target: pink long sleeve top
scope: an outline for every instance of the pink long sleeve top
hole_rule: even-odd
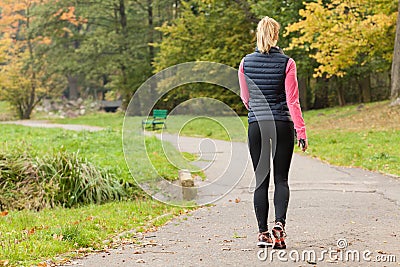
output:
[[[289,110],[291,117],[293,121],[297,136],[298,139],[307,139],[306,133],[306,129],[300,105],[299,98],[299,94],[297,76],[296,63],[291,57],[287,63],[285,84],[286,100]],[[240,95],[243,102],[247,109],[249,109],[248,105],[250,96],[244,72],[244,59],[242,59],[239,68],[238,74],[240,87]]]

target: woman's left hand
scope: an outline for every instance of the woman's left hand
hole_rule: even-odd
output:
[[[306,152],[306,151],[308,147],[308,143],[307,139],[301,139],[299,140],[298,141],[298,147],[301,147],[302,151],[305,152]]]

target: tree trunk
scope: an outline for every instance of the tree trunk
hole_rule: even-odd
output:
[[[173,15],[173,19],[177,19],[179,15],[178,12],[179,14],[179,10],[180,0],[175,0],[174,7]]]
[[[314,109],[318,109],[325,108],[329,106],[328,91],[329,93],[329,79],[324,76],[325,77],[317,78],[317,82],[318,88],[315,92],[315,97],[314,101],[313,106]]]
[[[300,101],[302,109],[302,110],[306,110],[308,109],[307,102],[307,89],[308,81],[307,77],[299,77],[299,89]]]
[[[153,65],[155,54],[153,43],[154,43],[154,28],[153,0],[147,0],[148,23],[149,29],[148,43],[149,43],[149,66],[151,71],[150,76],[154,70]],[[153,78],[151,81],[149,93],[150,95],[154,95],[155,93],[155,88],[158,86]]]
[[[337,87],[337,91],[338,101],[340,106],[345,106],[346,104],[346,102],[343,90],[343,83],[339,81],[338,80],[336,87]]]
[[[393,55],[392,70],[391,76],[392,80],[391,87],[391,99],[393,102],[398,98],[400,97],[400,0],[399,0],[398,7],[398,11],[399,11],[397,19],[396,35],[395,40],[394,51]]]
[[[79,96],[78,83],[78,79],[76,76],[72,75],[67,75],[68,87],[68,96],[69,100],[77,100]]]
[[[371,85],[370,76],[369,74],[364,77],[361,77],[358,82],[362,98],[362,101],[360,102],[367,103],[371,102]]]
[[[118,12],[119,18],[119,22],[121,29],[121,33],[123,37],[124,40],[120,49],[121,54],[124,54],[127,50],[128,45],[127,44],[127,17],[125,4],[124,0],[119,0]],[[126,110],[129,104],[131,96],[132,96],[129,88],[128,87],[127,67],[124,61],[120,61],[120,69],[122,77],[121,86],[122,92],[123,90],[122,96],[123,96],[121,109]]]
[[[153,62],[155,55],[153,43],[154,43],[154,32],[153,13],[153,0],[147,0],[147,4],[148,22],[149,30],[148,39],[149,47],[149,51],[150,65]]]
[[[29,99],[27,99],[26,105],[26,109],[23,110],[22,119],[30,119],[35,103],[36,97],[36,90],[37,86],[36,81],[36,71],[33,65],[35,61],[35,60],[32,41],[30,37],[30,35],[28,35],[27,43],[28,47],[30,61],[29,63],[29,67],[31,71],[30,80],[30,94]],[[30,10],[29,7],[26,11],[27,13],[26,27],[29,31],[30,27]]]

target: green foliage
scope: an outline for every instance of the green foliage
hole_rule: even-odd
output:
[[[100,204],[109,201],[122,199],[126,195],[126,191],[115,175],[109,171],[95,166],[86,160],[78,156],[78,153],[72,153],[60,152],[40,157],[33,157],[25,152],[17,150],[16,152],[7,152],[0,154],[0,187],[2,191],[0,198],[0,207],[3,209],[26,209],[39,210],[45,208],[57,206],[72,207],[77,205],[94,204]]]
[[[156,71],[160,71],[167,67],[181,63],[196,61],[206,61],[222,63],[234,67],[238,67],[242,57],[254,50],[253,21],[247,15],[251,11],[246,1],[231,1],[219,0],[205,1],[198,0],[194,1],[182,2],[181,15],[170,23],[166,23],[161,27],[157,28],[164,36],[162,42],[156,45],[160,50],[155,59],[154,64]],[[212,85],[204,84],[194,84],[180,87],[173,90],[158,103],[156,107],[171,109],[188,99],[206,96],[218,99],[230,106],[236,111],[243,114],[245,110],[238,97],[227,89]]]
[[[9,120],[13,118],[13,115],[12,108],[8,102],[0,100],[0,121],[4,121]]]
[[[342,0],[330,1],[326,3],[320,0],[316,2],[307,3],[305,9],[299,11],[303,20],[292,24],[287,28],[289,33],[294,32],[300,32],[300,37],[292,39],[291,46],[296,47],[300,46],[310,52],[310,56],[316,60],[320,65],[315,71],[317,76],[327,75],[343,77],[348,71],[353,66],[361,67],[367,64],[372,64],[375,71],[388,69],[390,64],[393,52],[394,28],[397,13],[394,1],[389,0],[383,1],[379,0],[371,1],[364,0],[360,1]]]
[[[170,25],[166,23],[157,29],[165,35],[162,41],[159,45],[160,51],[157,56],[154,63],[157,72],[167,67],[180,63],[192,61],[209,61],[221,63],[234,67],[238,67],[241,58],[254,49],[254,45],[251,41],[255,39],[252,34],[253,26],[252,21],[246,15],[246,11],[249,11],[245,1],[234,1],[217,0],[205,1],[198,0],[194,1],[182,2],[182,8],[180,18],[174,20]]]

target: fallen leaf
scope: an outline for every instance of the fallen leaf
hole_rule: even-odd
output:
[[[35,228],[30,228],[32,229],[28,230],[28,235],[31,235],[35,233]]]
[[[9,260],[0,260],[0,266],[7,266],[9,262]]]
[[[7,216],[9,212],[6,210],[1,212],[0,213],[0,217],[2,217]]]
[[[62,241],[63,237],[63,235],[61,235],[53,234],[53,239],[56,240]]]

